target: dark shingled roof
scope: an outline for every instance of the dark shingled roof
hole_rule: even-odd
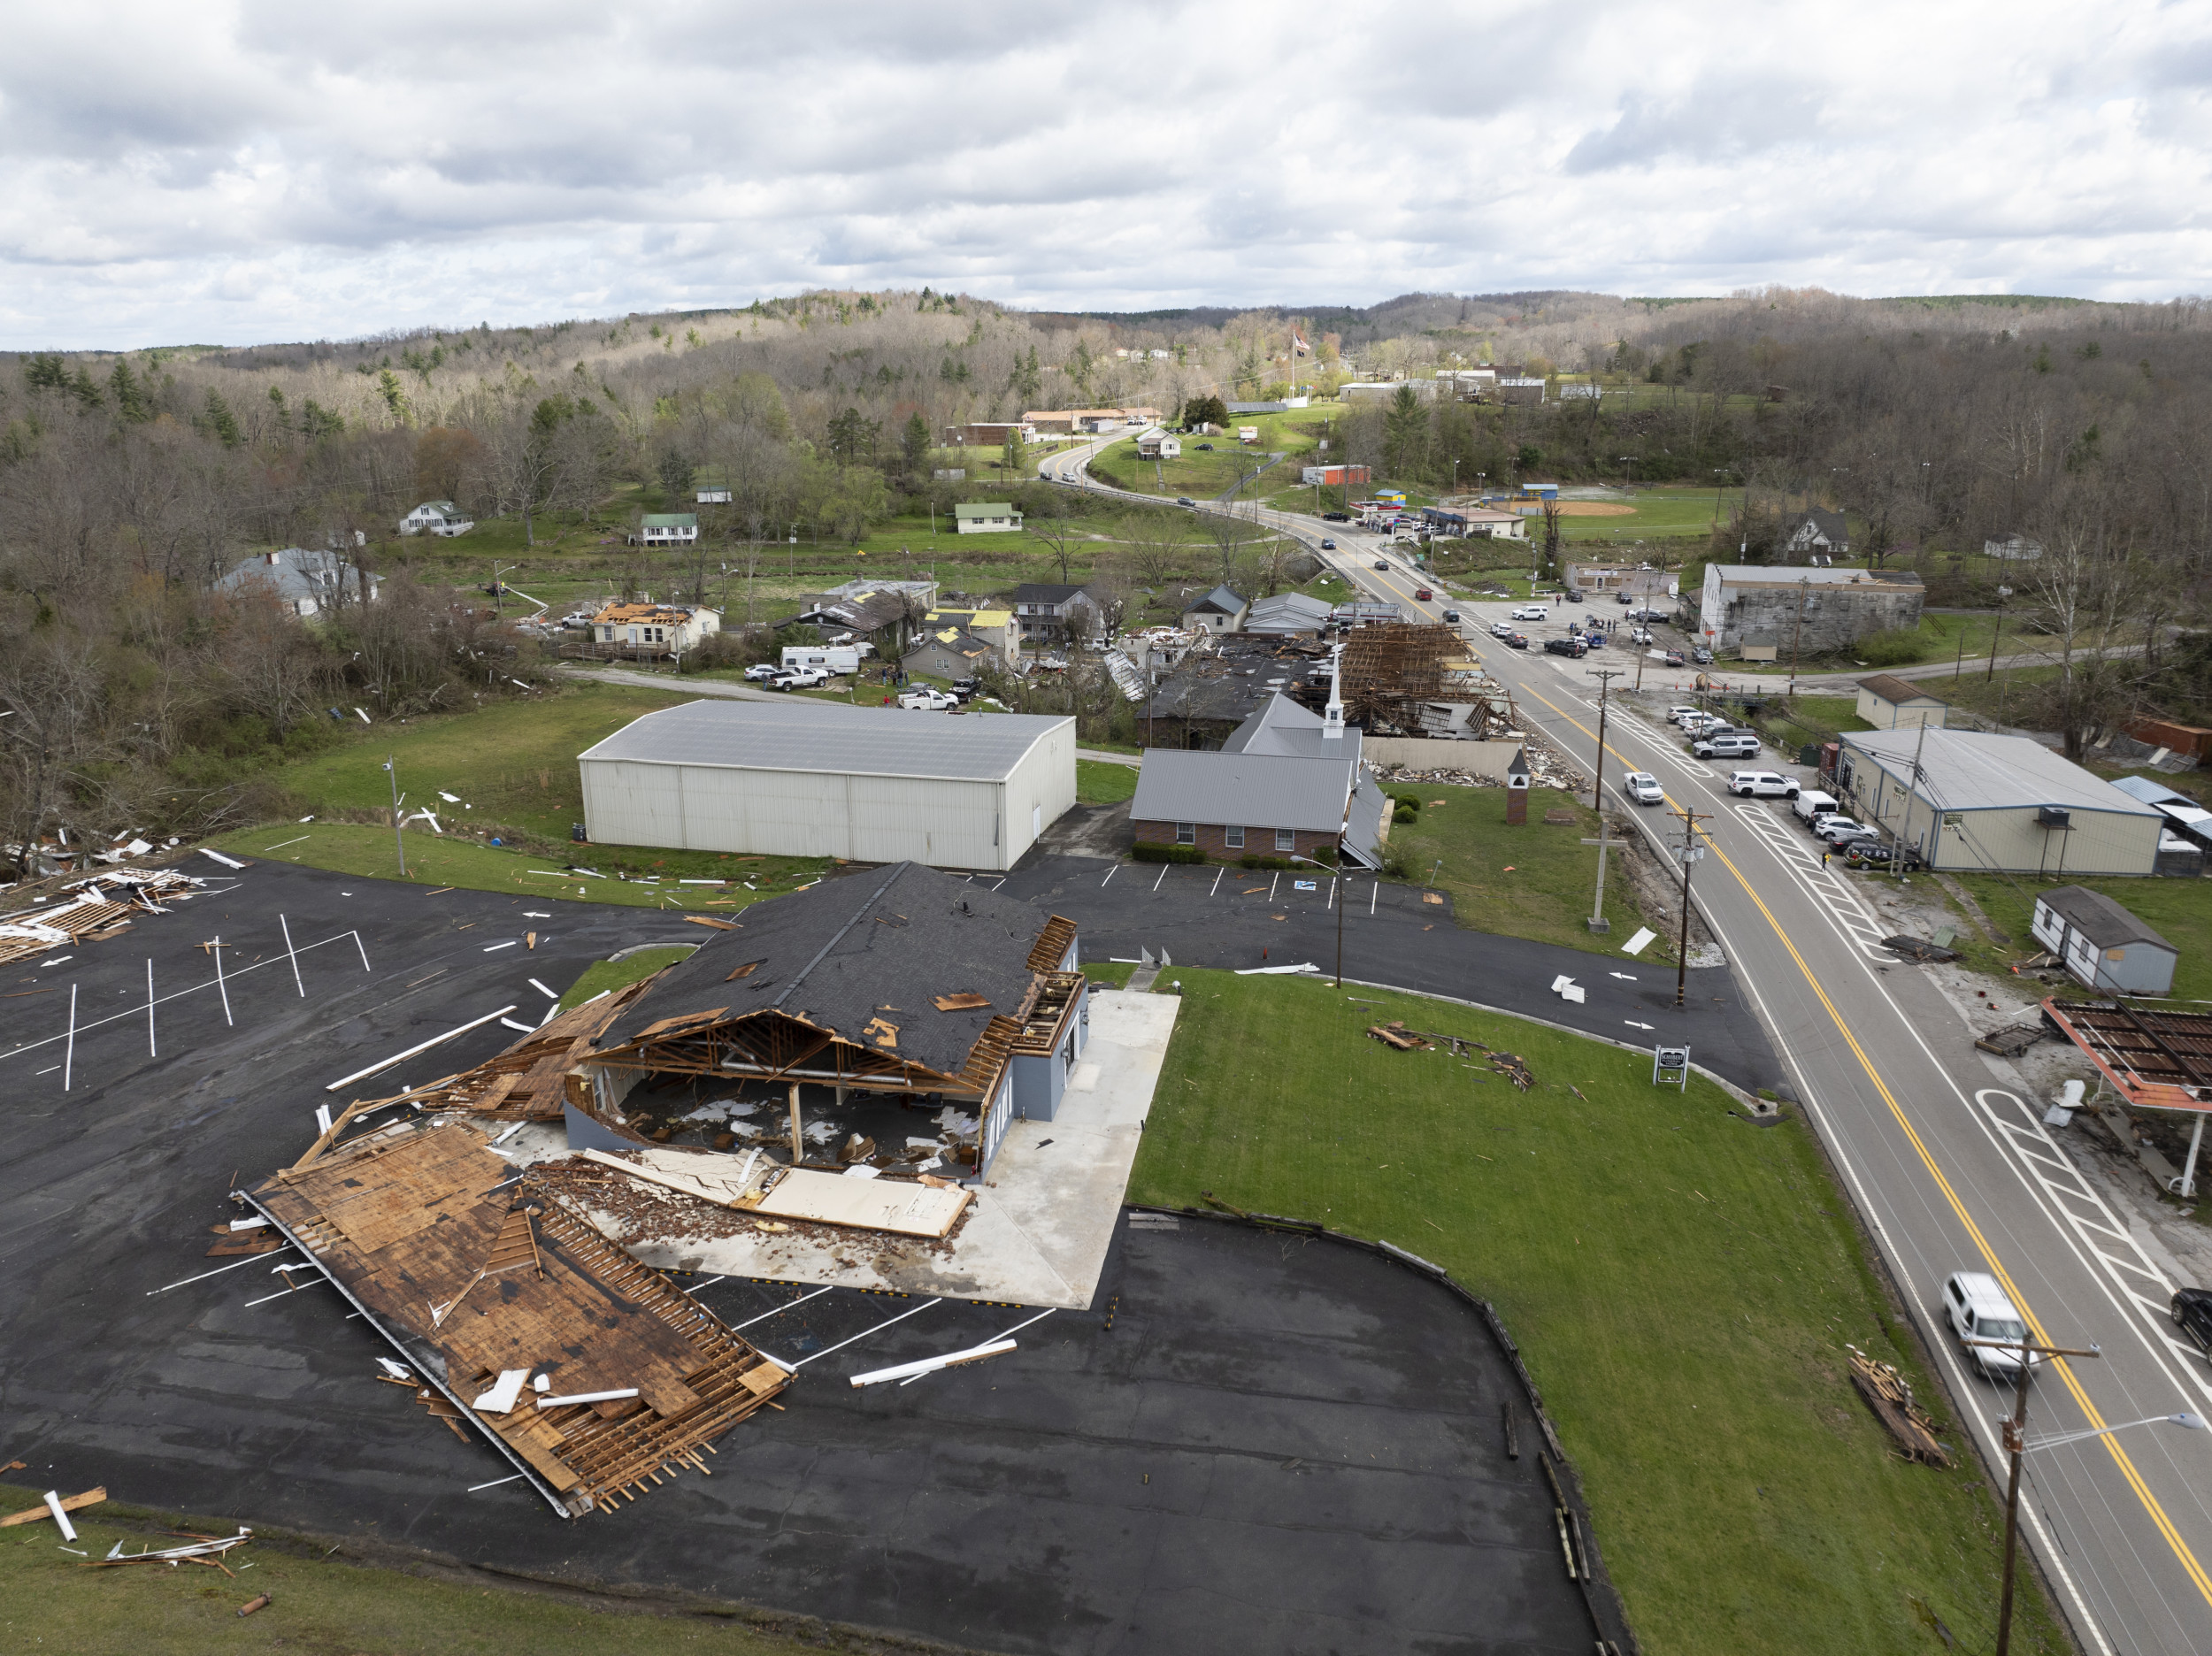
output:
[[[1027,959],[1047,922],[1036,908],[914,862],[854,873],[743,910],[737,930],[719,933],[653,983],[597,1043],[601,1053],[626,1045],[661,1021],[725,1009],[731,1019],[773,1008],[795,1014],[856,1044],[872,1046],[863,1029],[877,1016],[898,1027],[896,1054],[943,1074],[957,1074],[994,1015],[1017,1016],[1033,976]],[[985,995],[989,1006],[947,1012],[937,1009],[933,998],[963,993]],[[731,972],[757,961],[747,977],[729,982]]]
[[[2048,890],[2039,894],[2041,902],[2064,917],[2099,950],[2144,942],[2177,954],[2177,948],[2154,929],[2110,897],[2078,885]]]

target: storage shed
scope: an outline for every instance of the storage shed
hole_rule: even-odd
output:
[[[2144,922],[2110,897],[2077,885],[2038,893],[2031,928],[2037,940],[2060,960],[2070,976],[2091,989],[2112,993],[2162,996],[2170,992],[2178,950]]]
[[[1890,840],[1910,846],[1934,869],[1959,871],[2024,871],[2047,876],[2153,875],[2166,818],[2156,810],[2032,740],[1929,726],[1843,735],[1835,773],[1848,812]]]
[[[1878,730],[1920,726],[1942,727],[1947,723],[1948,701],[1910,681],[1890,674],[1878,674],[1856,680],[1855,715]]]
[[[856,709],[795,700],[774,702],[701,701],[644,715],[580,756],[587,832],[595,842],[733,853],[821,856],[878,862],[910,861],[957,869],[1009,870],[1074,801],[1076,733],[1072,718],[1041,715],[931,713],[894,708]]]

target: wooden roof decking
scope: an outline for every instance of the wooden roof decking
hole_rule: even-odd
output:
[[[705,1470],[697,1453],[787,1384],[791,1376],[658,1275],[633,1261],[531,1178],[508,1184],[511,1169],[470,1125],[395,1128],[278,1175],[250,1193],[254,1205],[305,1251],[449,1403],[502,1446],[553,1505],[571,1516],[625,1499],[686,1465]],[[529,1388],[508,1414],[477,1414],[472,1402],[506,1368],[547,1376],[555,1396],[637,1387],[639,1397],[541,1410]]]
[[[2154,1008],[2117,1000],[2104,1003],[2070,1003],[2054,998],[2042,1002],[2045,1017],[2085,1053],[2128,1102],[2140,1107],[2203,1112],[2212,1109],[2212,1013]]]
[[[1012,1045],[1012,1051],[1026,1054],[1049,1054],[1058,1046],[1066,1023],[1079,1002],[1086,979],[1080,972],[1052,972],[1046,976],[1037,994],[1021,1022],[1021,1028]]]
[[[560,1119],[569,1072],[592,1054],[592,1045],[644,988],[649,978],[606,996],[564,1011],[493,1058],[473,1069],[404,1094],[425,1110],[462,1109],[497,1122]]]

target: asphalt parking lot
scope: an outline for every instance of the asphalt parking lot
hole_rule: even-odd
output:
[[[710,1478],[684,1477],[623,1510],[566,1522],[502,1479],[511,1468],[374,1378],[381,1342],[326,1287],[285,1293],[267,1259],[204,1259],[227,1190],[297,1158],[329,1081],[508,1005],[526,1023],[588,962],[634,944],[691,939],[675,916],[403,886],[259,863],[221,890],[16,975],[0,1000],[0,1063],[8,1066],[11,1180],[0,1202],[0,1380],[8,1406],[0,1459],[22,1458],[39,1487],[106,1485],[123,1499],[429,1549],[499,1568],[687,1589],[1002,1651],[1587,1651],[1592,1615],[1563,1568],[1548,1494],[1525,1430],[1520,1461],[1504,1458],[1498,1407],[1518,1389],[1481,1321],[1444,1287],[1356,1248],[1192,1219],[1118,1235],[1095,1306],[1020,1327],[1018,1352],[905,1386],[850,1387],[850,1373],[974,1344],[1024,1324],[1032,1310],[836,1291],[795,1307],[801,1289],[746,1281],[684,1284],[803,1375],[784,1402],[725,1438]],[[495,1021],[376,1078],[382,1091],[480,1061],[515,1038]],[[150,1051],[145,982],[150,959],[156,999]],[[225,939],[223,983],[204,943]],[[537,928],[538,948],[497,947]]]
[[[1353,876],[1341,923],[1344,976],[1350,980],[1471,1001],[1643,1047],[1663,1039],[1688,1041],[1694,1062],[1748,1091],[1779,1085],[1785,1078],[1779,1062],[1727,965],[1689,971],[1685,1008],[1676,1009],[1673,968],[1462,928],[1448,903],[1427,904],[1419,887]],[[1340,929],[1329,875],[1305,869],[1294,873],[1197,865],[1119,863],[1091,856],[1047,855],[1026,861],[1006,880],[1010,893],[1079,922],[1087,962],[1165,950],[1176,965],[1235,970],[1307,962],[1333,971]],[[1582,1003],[1568,1002],[1548,988],[1563,974],[1586,992]]]

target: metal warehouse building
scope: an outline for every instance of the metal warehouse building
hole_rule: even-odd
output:
[[[645,715],[580,756],[587,832],[595,842],[722,852],[833,857],[874,862],[909,861],[959,869],[1008,870],[1074,801],[1076,733],[1072,718],[1034,715],[931,713],[895,709],[854,709],[814,702],[703,701]]]
[[[1944,729],[1932,726],[1843,735],[1836,775],[1850,814],[1895,840],[1913,846],[1934,869],[1957,871],[2004,870],[2046,875],[2153,875],[2165,820],[2155,809],[2030,739]]]

